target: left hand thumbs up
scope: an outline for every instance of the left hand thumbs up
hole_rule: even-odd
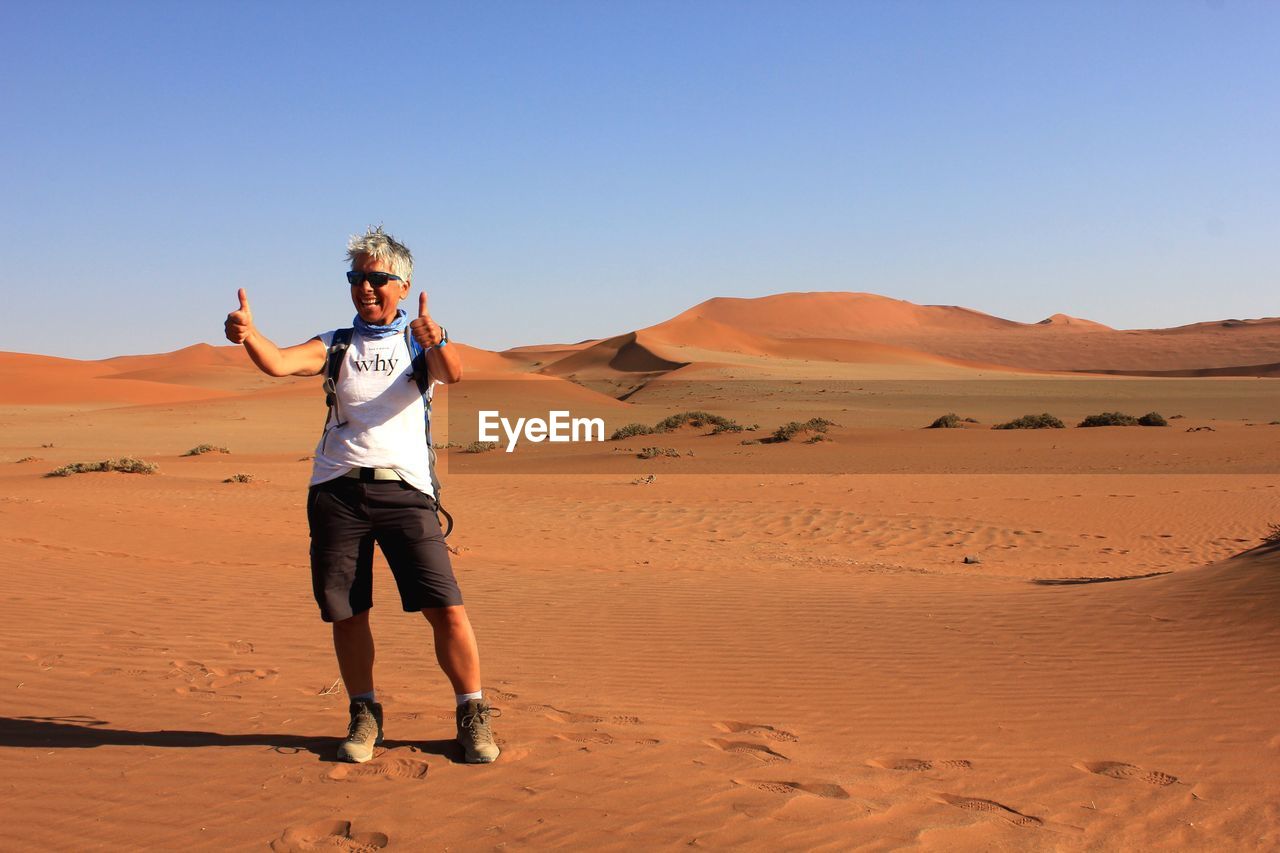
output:
[[[424,290],[420,294],[418,315],[410,324],[410,329],[416,341],[425,349],[438,345],[442,339],[441,327],[432,320],[428,312],[428,297]]]

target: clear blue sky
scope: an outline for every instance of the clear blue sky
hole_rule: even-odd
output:
[[[1026,322],[1060,311],[1127,328],[1280,314],[1280,4],[1265,2],[840,2],[136,3],[110,2],[1,4],[0,271],[10,312],[0,349],[84,357],[171,350],[200,341],[217,342],[238,287],[247,287],[260,327],[282,344],[348,323],[353,313],[342,274],[346,236],[378,221],[411,246],[435,316],[460,340],[491,348],[611,335],[660,321],[714,295],[753,296],[796,290],[865,290],[921,303],[956,304]]]

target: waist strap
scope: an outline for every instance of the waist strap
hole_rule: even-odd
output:
[[[350,478],[358,479],[363,482],[384,481],[398,481],[404,479],[393,469],[360,467],[348,470],[343,476]]]

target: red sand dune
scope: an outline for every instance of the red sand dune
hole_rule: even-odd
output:
[[[932,356],[943,365],[1024,370],[1194,376],[1274,376],[1272,364],[1280,361],[1280,319],[1210,321],[1171,329],[1117,330],[1096,322],[1058,313],[1038,323],[1019,323],[957,306],[924,306],[867,293],[784,293],[752,299],[716,297],[668,320],[639,331],[573,349],[541,371],[563,376],[601,375],[609,371],[656,372],[694,361],[733,362],[736,355],[878,363],[900,357],[904,364],[923,364]],[[896,355],[889,350],[852,349],[837,343],[851,341],[897,348]],[[793,350],[786,342],[799,340],[807,343]]]
[[[1095,329],[1110,330],[1109,326],[1090,320],[1074,317],[1061,313],[1056,313],[1040,321],[1037,325],[1048,325],[1058,327],[1065,327],[1078,330],[1091,330]]]

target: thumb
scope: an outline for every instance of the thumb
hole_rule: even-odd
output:
[[[241,311],[249,311],[250,309],[246,291],[243,287],[238,290],[238,296],[240,308]]]
[[[426,292],[424,291],[420,293],[419,303],[418,316],[423,318],[428,317],[428,298]]]

